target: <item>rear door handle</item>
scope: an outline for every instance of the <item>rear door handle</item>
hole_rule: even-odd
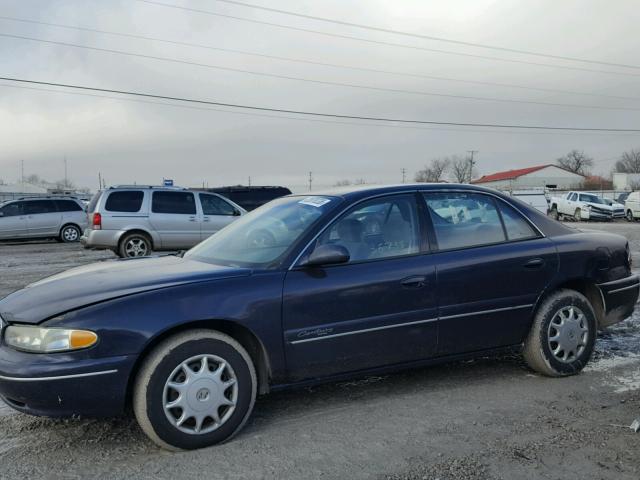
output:
[[[528,261],[524,264],[524,267],[530,269],[535,269],[540,268],[544,266],[545,262],[542,258],[535,258]]]
[[[403,287],[410,288],[421,288],[427,285],[427,280],[426,276],[412,276],[402,279],[400,283]]]

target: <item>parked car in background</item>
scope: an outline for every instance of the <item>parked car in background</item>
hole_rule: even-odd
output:
[[[627,220],[631,222],[640,218],[640,191],[635,191],[630,193],[627,197],[625,201],[625,212]]]
[[[508,193],[512,196],[529,205],[541,212],[545,214],[549,211],[549,203],[543,189],[531,189],[527,190],[515,190]]]
[[[82,231],[88,225],[84,206],[78,198],[67,196],[38,196],[36,197],[22,197],[18,199],[4,202],[0,204],[0,240],[6,240],[44,238],[54,238],[62,242],[77,242],[80,238]]]
[[[131,405],[142,429],[156,444],[169,449],[194,449],[222,442],[236,434],[249,418],[258,394],[335,379],[483,355],[501,348],[521,346],[528,366],[544,375],[559,377],[580,373],[591,357],[598,330],[630,317],[638,298],[639,280],[632,272],[628,241],[622,236],[569,228],[514,198],[476,185],[420,184],[333,191],[279,198],[245,216],[182,255],[104,262],[80,267],[35,283],[0,300],[3,340],[0,349],[0,395],[9,406],[24,413],[40,415],[117,415]],[[126,192],[143,192],[142,205],[164,191],[149,188],[106,191],[105,196]],[[117,205],[131,205],[131,195],[117,197]],[[256,228],[272,234],[254,242]]]
[[[595,220],[602,220],[609,221],[613,219],[614,212],[612,207],[608,205],[599,196],[589,193],[572,191],[560,197],[551,197],[550,202],[550,213],[555,219],[559,219],[564,216],[568,216],[573,217],[576,221]]]
[[[621,204],[616,201],[609,199],[605,198],[601,199],[608,205],[612,207],[613,211],[613,217],[614,219],[618,219],[625,218],[625,208],[624,204]]]
[[[87,211],[89,225],[80,240],[86,249],[110,249],[123,258],[145,256],[152,251],[188,249],[215,233],[246,213],[243,208],[226,198],[214,193],[200,192],[174,187],[136,186],[116,186],[97,192],[90,202]]]
[[[231,186],[202,189],[196,189],[219,194],[231,200],[235,203],[243,207],[246,211],[251,211],[272,200],[292,193],[288,188],[279,186]]]

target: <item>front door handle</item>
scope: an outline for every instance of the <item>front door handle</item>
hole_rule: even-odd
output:
[[[540,268],[544,266],[545,262],[542,258],[535,258],[528,261],[524,264],[524,267],[530,269],[535,269]]]
[[[411,276],[401,280],[401,286],[408,288],[421,288],[427,285],[427,280],[426,276]]]

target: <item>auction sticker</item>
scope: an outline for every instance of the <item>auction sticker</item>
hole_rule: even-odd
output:
[[[315,196],[309,196],[311,197],[307,197],[297,203],[308,205],[316,207],[320,207],[330,202],[331,200],[327,198],[323,197]]]

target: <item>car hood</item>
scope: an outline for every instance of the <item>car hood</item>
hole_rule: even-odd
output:
[[[603,203],[603,204],[591,202],[581,202],[587,205],[605,210],[613,210],[613,207],[609,205]]]
[[[118,260],[95,263],[75,268],[39,281],[11,294],[0,301],[0,315],[5,321],[34,324],[63,313],[97,303],[124,296],[177,285],[233,277],[251,275],[250,269],[221,266],[175,256],[163,256],[124,260]]]

